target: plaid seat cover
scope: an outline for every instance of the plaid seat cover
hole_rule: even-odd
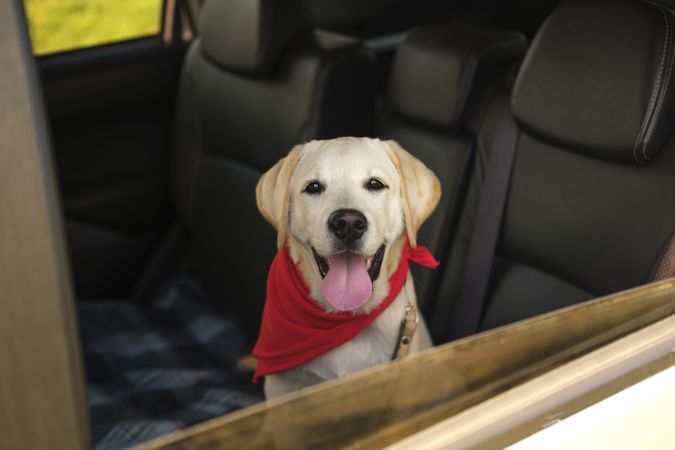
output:
[[[150,305],[138,305],[115,301],[81,303],[78,307],[84,361],[87,378],[87,396],[89,401],[92,442],[96,450],[120,449],[253,404],[263,399],[259,386],[251,385],[251,374],[237,369],[236,362],[245,352],[244,340],[234,323],[219,316],[208,308],[203,294],[197,285],[189,280],[174,280],[163,289],[160,296]]]

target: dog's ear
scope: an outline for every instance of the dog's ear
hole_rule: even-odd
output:
[[[278,161],[273,167],[263,174],[258,183],[256,189],[256,198],[258,208],[266,220],[272,224],[277,231],[277,247],[281,248],[284,244],[286,236],[286,226],[288,221],[289,207],[289,192],[290,182],[292,178],[299,160],[304,151],[305,143],[294,147],[287,156]]]
[[[441,194],[441,184],[436,175],[424,164],[404,149],[394,140],[384,141],[389,156],[399,172],[402,182],[402,196],[407,234],[411,246],[415,247],[417,231],[431,214],[439,202]]]

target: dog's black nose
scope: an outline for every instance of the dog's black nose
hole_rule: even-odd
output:
[[[360,238],[367,230],[368,226],[366,217],[360,211],[352,209],[340,209],[333,212],[328,219],[328,226],[331,232],[339,239],[346,244],[350,244]]]

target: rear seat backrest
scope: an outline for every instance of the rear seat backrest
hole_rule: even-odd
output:
[[[672,69],[675,56],[673,14],[665,8],[637,0],[607,2],[579,0],[563,3],[545,22],[533,43],[519,72],[512,96],[513,113],[521,130],[503,224],[501,242],[492,277],[483,327],[489,328],[649,282],[675,228],[675,143],[671,136],[675,123],[675,86]],[[446,289],[445,293],[450,299],[454,294]]]
[[[298,143],[313,139],[367,134],[371,131],[375,91],[375,58],[357,41],[337,35],[312,30],[303,0],[208,0],[203,11],[201,37],[192,44],[186,56],[179,92],[172,164],[172,186],[179,213],[186,224],[193,240],[189,265],[193,275],[201,282],[216,305],[239,320],[250,338],[256,335],[265,294],[266,273],[276,248],[273,230],[261,217],[255,206],[255,187],[259,176]]]
[[[526,40],[520,33],[455,23],[449,23],[420,27],[408,35],[397,51],[392,69],[388,97],[388,108],[377,129],[377,135],[384,139],[393,139],[421,160],[436,173],[441,181],[443,190],[441,200],[435,212],[420,230],[420,244],[428,246],[439,259],[443,260],[464,193],[465,182],[471,164],[474,144],[471,134],[466,131],[465,117],[477,81],[484,77],[497,77],[504,74],[498,68],[506,63],[510,65],[526,51]],[[429,309],[437,273],[443,271],[442,267],[433,272],[426,269],[414,271],[418,300],[423,310]]]

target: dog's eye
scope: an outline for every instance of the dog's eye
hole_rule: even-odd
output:
[[[373,191],[378,191],[387,188],[387,187],[384,183],[379,180],[375,178],[371,178],[366,182],[365,187],[367,189]]]
[[[324,186],[319,182],[315,180],[311,180],[307,185],[303,191],[303,192],[307,193],[311,195],[315,195],[319,194],[325,190]]]

